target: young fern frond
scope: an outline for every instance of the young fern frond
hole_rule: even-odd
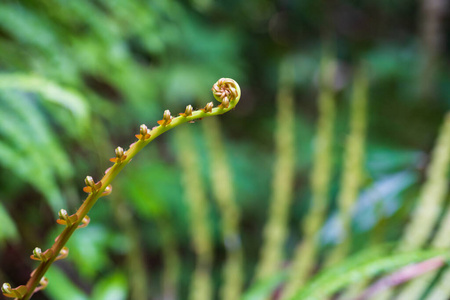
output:
[[[62,209],[59,214],[58,224],[64,225],[65,228],[59,236],[55,239],[55,243],[48,249],[44,252],[37,247],[31,256],[35,259],[40,260],[39,266],[33,271],[27,284],[13,289],[9,283],[2,284],[2,291],[4,296],[21,300],[28,300],[36,292],[44,288],[48,283],[44,275],[55,260],[62,258],[61,256],[67,256],[68,251],[65,245],[77,228],[86,227],[89,222],[88,213],[100,197],[110,194],[112,190],[111,183],[120,172],[131,160],[135,155],[154,139],[163,133],[175,127],[184,123],[207,117],[219,115],[227,112],[234,108],[240,100],[241,94],[240,87],[234,80],[227,78],[222,78],[215,83],[212,89],[214,96],[221,104],[215,108],[212,102],[208,103],[205,108],[197,110],[193,110],[191,105],[187,107],[184,113],[180,113],[179,117],[172,117],[169,111],[165,111],[162,120],[158,121],[159,126],[156,126],[149,130],[146,125],[141,125],[139,134],[135,135],[139,139],[130,145],[129,149],[125,151],[120,147],[116,148],[116,157],[110,160],[115,164],[106,170],[105,174],[101,180],[96,183],[91,176],[87,176],[85,180],[86,186],[83,190],[89,194],[81,206],[75,214],[69,216],[67,212]]]

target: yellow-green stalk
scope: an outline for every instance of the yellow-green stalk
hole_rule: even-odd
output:
[[[439,249],[450,249],[450,209],[449,207],[437,233],[432,242],[432,247]],[[438,300],[446,300],[450,298],[450,270],[447,268],[441,275],[437,283],[433,287],[429,294],[429,299]],[[437,271],[433,271],[432,274],[427,274],[422,278],[418,278],[417,280],[413,281],[420,287],[430,283],[438,273]],[[425,292],[426,286],[421,290]],[[411,284],[411,289],[415,286]],[[417,289],[417,294],[421,293]]]
[[[243,253],[240,238],[239,228],[240,218],[239,208],[236,203],[233,179],[229,166],[228,156],[224,146],[222,134],[218,120],[214,118],[203,122],[203,129],[208,148],[208,152],[210,159],[210,170],[213,194],[219,208],[222,219],[222,235],[227,253],[227,257],[224,265],[223,282],[220,293],[220,299],[227,300],[239,299],[241,295],[243,283]]]
[[[340,191],[337,199],[338,203],[338,217],[342,227],[343,237],[343,241],[335,247],[328,256],[324,265],[329,266],[339,261],[345,257],[350,249],[351,245],[351,224],[353,208],[358,196],[362,181],[363,173],[365,136],[366,126],[367,87],[367,80],[364,72],[359,72],[354,83],[351,107],[350,133],[346,141],[344,160],[344,168],[340,187]]]
[[[437,221],[444,206],[444,202],[448,189],[448,175],[450,167],[450,113],[448,113],[441,128],[437,142],[433,150],[431,162],[426,172],[427,178],[425,183],[420,193],[419,198],[411,218],[411,221],[406,228],[405,232],[398,246],[397,251],[412,251],[423,247],[432,234]],[[375,298],[378,300],[389,299],[393,293],[393,289],[388,289]],[[406,289],[401,296],[402,298],[411,295],[412,290]],[[448,236],[444,238],[439,234],[436,238],[440,239],[448,239]],[[438,245],[443,241],[435,241]],[[447,231],[447,228],[442,229]]]
[[[277,158],[274,166],[273,191],[271,196],[268,220],[264,229],[264,237],[260,260],[257,267],[256,278],[260,281],[278,271],[284,258],[283,247],[284,249],[287,232],[287,225],[289,209],[293,196],[293,184],[295,168],[294,145],[294,114],[293,81],[294,71],[291,64],[286,62],[280,66],[280,74],[279,89],[277,97],[277,110],[275,139]]]
[[[178,281],[180,270],[180,259],[179,255],[177,251],[177,243],[174,234],[172,230],[172,224],[168,224],[164,221],[165,222],[160,221],[157,227],[161,230],[162,242],[162,249],[164,265],[162,283],[162,299],[178,299]]]
[[[429,237],[442,210],[443,205],[448,189],[448,174],[450,167],[450,114],[447,114],[439,135],[436,145],[433,150],[431,162],[427,170],[427,179],[422,189],[417,203],[411,219],[411,223],[407,227],[405,232],[399,245],[399,250],[404,251],[414,250],[424,246]]]
[[[290,299],[298,289],[303,286],[314,267],[317,262],[318,252],[318,238],[319,231],[324,221],[328,204],[330,182],[332,167],[332,154],[333,132],[335,116],[335,102],[333,88],[332,86],[335,73],[335,63],[328,57],[324,57],[321,66],[321,76],[319,100],[319,118],[314,150],[314,160],[311,183],[312,195],[311,206],[306,218],[302,223],[303,234],[303,240],[297,248],[292,262],[290,274],[283,293],[283,299]]]
[[[433,270],[407,283],[406,287],[402,289],[396,300],[408,300],[421,299],[421,297],[432,282],[439,272],[439,270]],[[447,209],[446,213],[436,234],[431,243],[432,248],[439,249],[450,249],[450,209]],[[450,271],[447,269],[440,277],[438,282],[433,287],[427,299],[440,300],[447,300],[450,296],[450,288],[449,284],[450,275]]]
[[[127,151],[123,151],[123,149],[116,148],[116,157],[110,160],[115,163],[111,168],[107,169],[101,181],[95,182],[91,176],[87,176],[85,180],[86,186],[83,190],[89,194],[81,206],[75,214],[70,215],[63,209],[60,211],[57,223],[65,226],[65,228],[57,238],[51,248],[44,251],[36,251],[30,258],[41,261],[39,265],[32,273],[29,280],[26,285],[22,285],[16,288],[12,288],[9,283],[2,284],[2,291],[4,296],[21,300],[28,300],[36,292],[46,287],[48,281],[44,276],[46,272],[55,260],[64,258],[68,255],[68,250],[65,245],[76,229],[84,227],[88,225],[89,221],[88,213],[100,197],[110,194],[112,190],[111,183],[120,172],[131,160],[134,156],[153,140],[163,133],[181,124],[203,118],[222,114],[229,111],[235,107],[240,99],[241,93],[239,85],[233,80],[228,78],[221,78],[214,85],[212,89],[214,97],[221,103],[218,107],[213,107],[212,102],[208,103],[203,109],[193,111],[191,107],[177,117],[172,117],[168,111],[165,111],[162,120],[158,121],[159,126],[156,126],[150,130],[144,124],[140,126],[140,133],[135,136],[139,139],[131,145]]]
[[[208,211],[209,207],[205,189],[206,186],[201,174],[199,167],[201,164],[201,160],[194,146],[194,136],[189,128],[181,128],[174,134],[177,147],[176,154],[182,170],[182,185],[185,192],[185,197],[188,205],[191,230],[190,228],[192,243],[197,261],[192,281],[189,299],[194,300],[207,300],[212,299],[212,287],[211,272],[213,255],[212,240],[212,233],[210,229],[208,218]]]
[[[147,287],[149,278],[144,262],[144,256],[140,239],[139,232],[134,221],[132,213],[125,200],[120,197],[118,197],[113,194],[111,198],[115,216],[118,224],[126,237],[129,244],[128,250],[126,254],[126,265],[128,276],[127,275],[130,288],[130,300],[138,300],[144,298],[148,298],[149,292]]]
[[[435,167],[436,173],[439,172],[440,176],[436,175],[436,177],[442,178],[448,183],[448,178],[447,176],[450,162],[450,158],[445,156],[450,156],[450,114],[447,114],[446,120],[438,143],[441,155],[436,158],[445,160],[438,162],[443,165],[439,168]],[[428,273],[408,283],[398,296],[398,300],[409,300],[420,299],[420,298],[437,275],[439,271],[437,270]],[[450,209],[447,209],[446,213],[431,243],[431,247],[439,249],[450,249]],[[448,299],[450,295],[450,288],[447,281],[442,281],[446,278],[450,278],[450,271],[446,270],[441,276],[437,284],[435,285],[430,293],[430,299]],[[436,183],[436,188],[435,195],[443,198],[440,200],[443,200],[448,191],[447,184],[439,188]],[[435,152],[437,156],[438,151],[436,147]],[[442,190],[439,192],[436,190]],[[434,196],[432,193],[430,196]]]

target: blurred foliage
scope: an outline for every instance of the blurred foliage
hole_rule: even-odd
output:
[[[291,93],[294,99],[294,179],[283,251],[283,265],[291,261],[297,244],[304,239],[304,223],[312,205],[311,172],[316,150],[315,144],[322,52],[332,52],[336,71],[331,81],[336,109],[333,132],[329,190],[323,223],[319,232],[318,261],[313,261],[316,271],[332,247],[342,242],[343,232],[338,230],[340,182],[344,166],[343,155],[350,124],[352,85],[362,65],[367,72],[369,89],[364,170],[349,232],[352,242],[348,260],[318,274],[304,289],[352,264],[361,250],[368,253],[384,243],[399,241],[415,207],[436,138],[445,113],[450,107],[450,56],[449,23],[433,15],[416,1],[313,1],[216,1],[58,0],[41,1],[2,0],[0,4],[0,221],[0,282],[9,282],[14,286],[26,283],[35,264],[28,259],[33,248],[50,246],[61,228],[55,226],[56,212],[62,207],[73,213],[83,199],[83,178],[88,174],[97,179],[107,167],[117,145],[127,148],[141,123],[156,124],[165,108],[175,114],[189,104],[199,107],[212,100],[209,89],[219,77],[232,77],[239,83],[244,94],[236,110],[219,119],[225,153],[232,181],[241,218],[238,230],[243,251],[244,289],[264,296],[272,293],[287,277],[284,271],[259,283],[252,280],[260,258],[264,224],[269,216],[274,166],[278,156],[274,134],[278,125],[276,96],[280,91],[279,66],[287,62],[293,69]],[[112,195],[99,201],[90,213],[91,225],[78,231],[69,242],[69,258],[53,265],[48,274],[50,282],[46,290],[35,295],[33,299],[182,299],[188,298],[197,259],[192,247],[191,218],[179,155],[181,147],[170,132],[160,138],[133,160],[115,182]],[[214,157],[199,124],[190,124],[187,129],[199,161],[198,170],[207,200],[207,218],[213,251],[210,272],[214,296],[218,297],[228,248],[223,239],[222,222],[223,211],[215,201],[209,157]],[[413,254],[378,253],[372,262],[366,261],[360,267],[370,269],[380,262],[387,263],[376,274],[425,258],[431,253],[419,249]],[[436,229],[449,205],[448,195],[438,207]],[[431,19],[437,22],[437,27],[427,26]],[[436,43],[424,37],[435,36]],[[448,173],[443,179],[448,186]]]

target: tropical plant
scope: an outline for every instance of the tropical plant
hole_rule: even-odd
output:
[[[131,160],[135,155],[154,139],[163,133],[177,126],[187,122],[193,122],[196,120],[225,113],[234,108],[240,100],[241,92],[239,85],[233,79],[222,78],[215,83],[212,89],[214,97],[222,104],[215,108],[213,102],[209,102],[203,109],[196,110],[190,105],[187,106],[184,113],[180,113],[178,117],[172,117],[169,110],[164,111],[162,120],[158,121],[159,126],[156,126],[149,130],[145,124],[141,124],[139,134],[135,134],[139,141],[133,142],[126,151],[121,147],[117,147],[115,150],[116,157],[109,160],[115,164],[106,170],[102,179],[96,182],[91,176],[87,176],[85,180],[86,185],[82,190],[89,194],[75,214],[69,215],[64,208],[59,211],[57,223],[65,226],[65,229],[58,235],[53,246],[43,252],[38,246],[33,251],[31,259],[40,261],[39,266],[31,273],[30,278],[27,284],[14,288],[8,283],[2,284],[2,292],[7,297],[23,300],[28,300],[36,292],[47,287],[48,280],[44,276],[47,271],[54,261],[66,258],[69,250],[65,245],[73,234],[77,229],[86,227],[89,223],[90,219],[87,215],[99,198],[110,194],[112,190],[111,183],[118,174]],[[208,235],[206,234],[200,234],[199,239]],[[185,156],[183,160],[189,161],[189,156]],[[200,226],[197,230],[201,230]]]
[[[35,300],[250,299],[446,299],[450,296],[448,262],[450,216],[448,191],[449,141],[448,120],[450,75],[448,66],[449,48],[446,42],[446,0],[424,1],[419,5],[413,1],[267,1],[81,0],[73,1],[3,0],[0,5],[0,279],[15,286],[25,283],[39,262],[27,258],[38,244],[32,256],[45,259],[45,249],[52,249],[61,227],[53,221],[61,212],[60,222],[72,222],[69,212],[77,211],[85,196],[81,179],[86,173],[102,179],[115,145],[127,145],[136,125],[160,118],[159,112],[192,104],[194,108],[203,107],[211,79],[224,75],[238,80],[246,96],[237,109],[224,117],[206,118],[194,126],[182,126],[160,137],[115,178],[114,192],[95,203],[89,226],[73,234],[66,244],[71,253],[66,259],[55,262],[44,274],[50,280],[45,290],[33,295]],[[89,189],[98,188],[88,179]]]

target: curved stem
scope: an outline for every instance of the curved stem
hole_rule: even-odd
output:
[[[48,260],[42,261],[36,270],[32,273],[30,278],[26,285],[27,291],[19,300],[26,300],[30,299],[40,282],[46,272],[55,260],[67,242],[99,198],[104,195],[105,190],[120,172],[131,160],[135,155],[154,139],[163,133],[181,124],[203,118],[222,114],[228,112],[236,106],[240,99],[241,94],[239,86],[234,80],[228,79],[221,79],[213,86],[213,92],[216,99],[223,103],[217,107],[213,108],[212,102],[207,104],[206,108],[179,115],[181,116],[170,118],[170,113],[165,113],[161,125],[155,127],[147,132],[148,138],[143,138],[132,144],[129,149],[125,152],[126,158],[122,160],[118,160],[111,168],[106,171],[101,181],[101,186],[90,193],[76,213],[77,219],[74,223],[66,227],[56,239],[51,248],[52,254]],[[216,96],[220,88],[221,97]],[[191,111],[193,108],[189,106]],[[186,112],[189,112],[187,107]]]

